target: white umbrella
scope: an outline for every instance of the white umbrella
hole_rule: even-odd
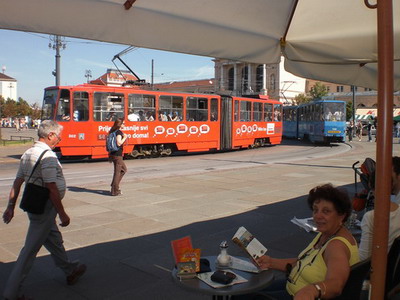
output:
[[[362,0],[233,0],[138,0],[127,10],[123,4],[130,2],[122,0],[1,0],[0,5],[0,28],[47,33],[137,46],[186,53],[258,63],[278,63],[282,51],[286,58],[286,66],[287,70],[303,77],[377,89],[376,73],[377,53],[377,32],[376,11],[365,6]],[[400,1],[394,0],[395,56],[396,62],[395,90],[400,90]]]
[[[378,5],[378,10],[364,0],[286,0],[75,0],[0,0],[0,28],[45,33],[125,44],[141,47],[159,49],[257,63],[277,63],[282,52],[285,57],[285,68],[297,75],[320,80],[378,89],[379,130],[377,148],[377,178],[381,178],[376,187],[377,198],[387,201],[377,201],[375,230],[381,234],[374,234],[372,263],[374,270],[372,277],[374,299],[382,299],[386,262],[392,146],[391,130],[392,126],[393,90],[400,90],[400,0],[373,0]],[[376,70],[379,62],[379,76]]]

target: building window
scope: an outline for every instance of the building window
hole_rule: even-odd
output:
[[[249,70],[248,66],[246,66],[242,68],[242,77],[241,75],[242,83],[242,94],[246,92],[248,88],[248,70]]]
[[[344,91],[344,87],[342,86],[337,86],[336,88],[337,92],[343,92]]]
[[[258,92],[262,90],[263,86],[263,65],[258,65],[256,69],[256,91]]]
[[[229,90],[233,91],[234,87],[234,69],[232,66],[228,71],[228,90]]]

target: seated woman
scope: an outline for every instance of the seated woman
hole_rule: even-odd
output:
[[[359,248],[360,255],[360,259],[364,260],[371,257],[372,251],[373,226],[374,220],[374,211],[370,210],[365,213],[362,219],[361,224],[362,233]],[[396,237],[400,236],[400,209],[398,204],[390,201],[390,207],[389,226],[388,247],[388,251]],[[371,193],[374,193],[375,185],[375,171],[370,175],[369,185],[371,189]],[[400,161],[393,159],[393,165],[398,164]],[[375,197],[375,201],[377,201]]]
[[[278,284],[274,284],[275,290],[265,290],[266,294],[274,296],[278,299],[306,299],[325,298],[329,299],[340,295],[345,285],[349,275],[351,266],[359,261],[359,255],[356,241],[352,235],[343,225],[347,219],[351,212],[351,203],[347,193],[336,188],[330,184],[326,184],[312,189],[309,193],[308,200],[308,204],[312,211],[313,215],[313,219],[319,232],[313,240],[300,254],[297,258],[281,259],[273,258],[269,256],[263,256],[256,261],[263,270],[267,268],[286,271],[287,279]]]

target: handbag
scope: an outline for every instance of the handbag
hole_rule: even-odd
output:
[[[48,150],[44,150],[38,159],[26,183],[20,205],[20,208],[26,212],[34,214],[43,214],[47,202],[49,198],[50,191],[45,187],[39,186],[29,182],[36,168],[40,162],[43,156]]]

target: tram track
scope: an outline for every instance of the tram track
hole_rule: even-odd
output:
[[[270,164],[296,163],[296,162],[337,155],[348,151],[352,148],[345,144],[336,144],[331,147],[323,146],[319,146],[299,141],[284,141],[282,145],[244,150],[214,153],[180,155],[150,159],[128,160],[125,161],[129,171],[123,179],[125,183],[134,183],[135,181],[153,178],[166,178],[174,176],[181,176],[245,168],[264,166]],[[104,160],[89,162],[75,162],[63,163],[63,170],[68,186],[75,187],[81,187],[99,184],[102,182],[107,183],[107,188],[112,175],[112,164]],[[15,168],[0,169],[0,195],[6,195],[13,181],[18,164],[15,162]]]

